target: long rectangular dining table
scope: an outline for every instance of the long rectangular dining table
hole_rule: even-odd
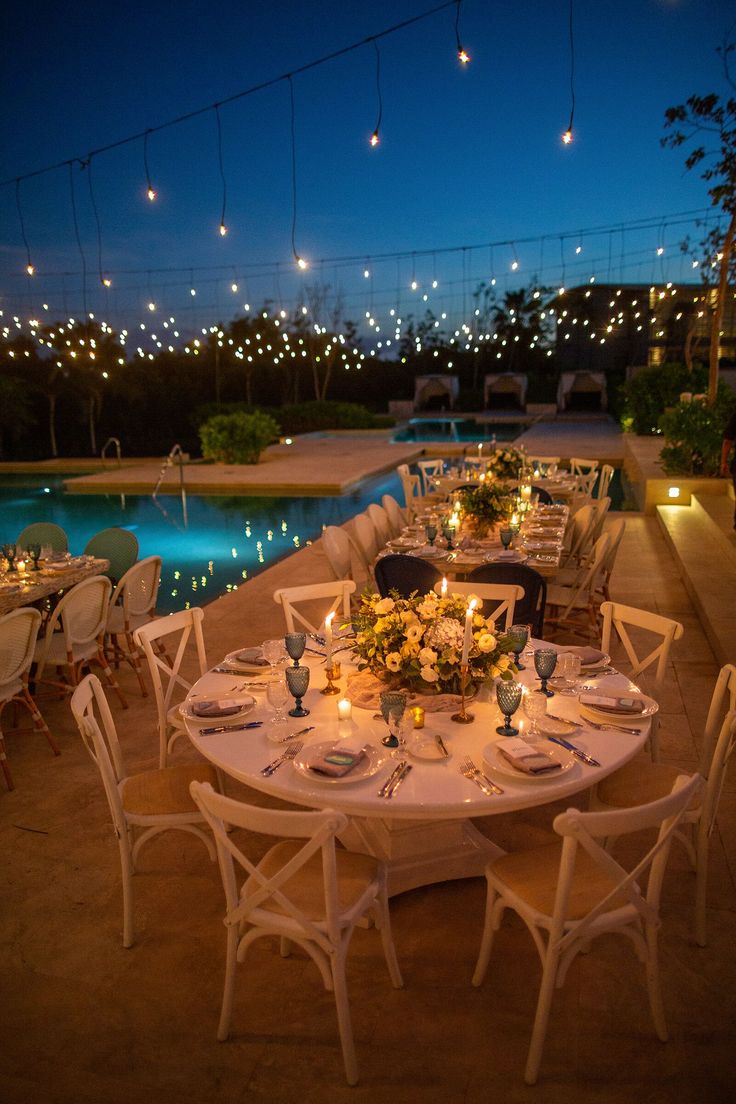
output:
[[[0,581],[0,616],[14,609],[32,605],[63,590],[67,590],[87,578],[106,572],[110,565],[109,560],[85,555],[43,566],[38,572],[29,568],[6,574]]]
[[[651,723],[647,717],[635,725],[632,733],[615,729],[599,731],[581,721],[577,698],[558,694],[550,700],[553,714],[581,723],[581,728],[569,729],[571,740],[601,764],[593,768],[576,758],[556,774],[528,778],[499,773],[485,764],[484,753],[492,755],[500,713],[486,692],[468,706],[474,722],[458,725],[448,713],[426,713],[424,736],[440,735],[451,757],[427,760],[408,750],[405,757],[413,768],[391,800],[379,795],[379,790],[397,764],[380,742],[387,728],[370,710],[353,708],[350,728],[338,721],[336,698],[319,693],[325,684],[323,661],[311,655],[306,661],[312,676],[303,702],[310,712],[306,719],[294,719],[290,732],[314,726],[303,738],[309,744],[338,741],[344,734],[357,735],[370,752],[370,771],[339,782],[310,777],[287,761],[268,777],[260,771],[289,745],[269,740],[271,712],[263,699],[267,674],[251,692],[257,700],[242,722],[263,721],[258,728],[231,728],[237,721],[203,721],[187,712],[193,701],[202,697],[224,699],[250,679],[242,674],[210,671],[193,686],[182,713],[190,739],[200,753],[228,775],[263,793],[301,806],[338,809],[350,817],[350,825],[340,839],[349,849],[375,855],[387,864],[389,891],[392,895],[426,884],[482,874],[485,864],[502,850],[472,823],[473,818],[492,816],[546,804],[577,795],[630,760],[645,745]],[[465,755],[488,773],[504,792],[488,796],[458,769]],[[591,684],[624,693],[633,687],[625,675],[590,676]],[[343,653],[341,691],[346,689],[345,676],[353,669]],[[519,674],[526,685],[536,685],[533,667]],[[202,728],[223,726],[228,730],[204,736]]]

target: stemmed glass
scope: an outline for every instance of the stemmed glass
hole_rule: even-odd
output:
[[[41,554],[41,547],[40,543],[31,543],[26,547],[26,552],[33,564],[32,570],[39,571],[39,561]]]
[[[287,657],[283,640],[278,638],[266,640],[262,643],[261,648],[263,656],[271,666],[271,673],[275,675],[276,669]]]
[[[552,675],[555,669],[557,661],[557,653],[549,649],[539,649],[534,651],[534,663],[536,672],[541,681],[540,692],[548,698],[554,696],[554,692],[548,689],[547,685],[547,681]]]
[[[434,547],[434,542],[437,536],[437,527],[435,523],[431,522],[425,526],[426,537],[430,547]]]
[[[285,723],[286,719],[284,713],[284,709],[289,700],[290,695],[290,691],[285,678],[276,676],[272,678],[268,683],[266,689],[266,696],[269,703],[274,710],[274,714],[268,723],[274,726],[279,726]]]
[[[526,669],[521,662],[520,657],[526,647],[529,637],[528,625],[522,624],[514,624],[508,630],[506,635],[509,639],[511,652],[514,654],[516,667],[520,671]]]
[[[293,661],[293,665],[295,668],[299,666],[299,661],[304,653],[306,645],[306,634],[302,633],[286,633],[284,641],[288,655]]]
[[[519,730],[511,725],[511,718],[518,708],[521,702],[523,691],[522,685],[518,682],[506,680],[499,680],[496,685],[496,696],[498,705],[504,716],[504,725],[496,727],[496,732],[504,736],[513,736],[518,735]]]
[[[389,729],[388,735],[382,739],[382,745],[391,748],[393,757],[399,757],[405,752],[402,723],[406,707],[407,699],[406,694],[401,691],[389,691],[380,692],[380,707],[382,716]]]
[[[577,691],[577,680],[580,674],[581,668],[580,656],[569,652],[564,652],[558,655],[557,668],[557,688],[561,694],[574,695]]]
[[[539,723],[546,714],[547,710],[547,699],[545,695],[540,692],[530,690],[523,696],[523,710],[530,722],[529,736],[537,736],[539,733]]]
[[[296,717],[307,717],[311,711],[302,705],[302,700],[308,688],[310,679],[310,668],[296,663],[291,667],[287,667],[285,672],[286,680],[290,694],[295,698],[295,706],[289,711],[289,716]]]
[[[442,532],[447,544],[448,551],[451,551],[453,548],[454,526],[446,524],[443,524],[442,528]]]
[[[16,571],[15,560],[17,552],[15,544],[11,543],[7,543],[2,545],[1,551],[8,564],[7,569],[8,573]]]
[[[499,530],[500,539],[504,550],[508,550],[512,542],[514,535],[514,530],[510,527],[504,527]]]

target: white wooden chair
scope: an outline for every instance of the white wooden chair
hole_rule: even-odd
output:
[[[570,457],[570,470],[573,475],[580,476],[587,476],[593,472],[597,472],[599,465],[599,460],[593,459]]]
[[[503,617],[503,625],[501,631],[507,630],[514,622],[515,603],[524,597],[525,592],[522,586],[514,584],[502,584],[475,582],[460,582],[454,580],[448,583],[448,593],[476,597],[481,600],[482,606],[491,611],[483,615],[493,617],[494,622],[499,623]],[[442,588],[442,579],[434,585],[435,591],[440,595]]]
[[[353,573],[351,542],[346,530],[339,526],[326,526],[322,533],[323,550],[336,579],[341,580],[351,578]]]
[[[353,580],[341,580],[279,589],[274,592],[273,598],[276,603],[282,606],[286,623],[286,631],[290,633],[305,631],[314,635],[323,630],[325,618],[334,612],[342,616],[346,622],[350,621],[351,615],[350,600],[356,588]],[[320,603],[320,613],[314,625],[308,618],[303,611],[297,608],[304,603]],[[314,616],[310,608],[309,616]]]
[[[729,664],[721,668],[712,695],[704,731],[703,749],[699,771],[706,781],[704,790],[685,810],[682,823],[690,828],[690,836],[677,832],[677,836],[685,846],[696,875],[695,914],[695,939],[699,946],[706,946],[707,881],[710,837],[713,831],[728,764],[736,745],[736,666]],[[680,771],[676,766],[659,762],[653,763],[638,757],[597,784],[591,797],[591,808],[598,810],[627,808],[656,800],[668,793]]]
[[[385,510],[392,530],[391,537],[397,536],[401,533],[406,523],[406,519],[404,513],[396,500],[393,496],[387,494],[382,496],[381,503]]]
[[[211,839],[201,828],[204,818],[193,801],[189,788],[192,781],[206,782],[214,786],[217,782],[215,769],[209,764],[202,762],[131,774],[126,772],[114,722],[102,686],[95,675],[87,675],[75,690],[71,699],[71,709],[86,748],[100,772],[118,842],[121,865],[123,892],[123,946],[130,947],[134,940],[132,879],[140,850],[148,840],[164,831],[175,829],[193,834],[203,842],[211,859],[215,861],[215,852]]]
[[[611,505],[611,498],[607,496],[603,498],[595,499],[591,504],[594,512],[592,524],[588,539],[591,544],[596,541],[603,531],[604,524]]]
[[[562,565],[576,567],[587,557],[593,542],[589,539],[595,523],[595,508],[589,504],[580,507],[571,517],[563,545],[566,549]]]
[[[422,502],[421,481],[419,475],[412,475],[407,464],[399,464],[396,469],[401,481],[405,499],[405,512],[409,521],[412,521]]]
[[[532,935],[541,960],[543,970],[534,1025],[525,1070],[527,1085],[537,1082],[554,989],[563,985],[570,965],[577,954],[587,951],[593,938],[610,931],[628,936],[645,968],[651,1014],[658,1037],[665,1042],[668,1038],[659,980],[658,951],[659,911],[661,888],[672,837],[687,808],[703,784],[698,774],[679,777],[672,792],[656,801],[629,809],[604,812],[582,812],[573,808],[555,817],[553,828],[562,838],[561,843],[548,844],[523,852],[506,854],[486,867],[487,899],[483,937],[473,980],[475,987],[482,983],[490,958],[494,933],[499,927],[504,910],[511,907],[520,917]],[[648,848],[629,870],[615,860],[601,843],[606,837],[627,835],[653,828],[658,829],[656,842],[650,846],[650,836],[643,846]]]
[[[548,585],[545,619],[546,626],[567,630],[571,632],[590,637],[597,633],[597,619],[595,595],[599,587],[606,555],[610,542],[609,537],[604,533],[594,545],[587,560],[580,565],[569,583],[554,582]]]
[[[154,618],[161,573],[162,561],[160,556],[151,556],[139,561],[126,571],[112,593],[108,611],[105,634],[112,648],[113,661],[117,664],[121,658],[130,664],[137,676],[142,696],[147,697],[147,690],[142,676],[141,661],[141,652],[133,640],[133,631]]]
[[[367,508],[365,512],[369,519],[373,524],[377,539],[379,548],[385,546],[392,536],[392,529],[388,517],[384,508],[376,503],[371,503]]]
[[[436,459],[419,460],[415,463],[419,470],[422,487],[422,493],[426,495],[434,493],[435,489],[431,480],[442,475],[444,470],[444,461],[440,458]]]
[[[30,712],[35,728],[44,734],[56,756],[60,755],[60,750],[38,708],[28,686],[28,674],[33,661],[38,632],[41,624],[41,615],[36,609],[25,607],[9,612],[0,618],[0,716],[8,705],[14,706],[21,705]],[[7,759],[3,730],[0,726],[0,761],[8,790],[15,789]]]
[[[561,458],[558,456],[529,456],[527,459],[528,466],[535,470],[539,471],[541,478],[555,475]]]
[[[609,538],[609,548],[606,554],[601,575],[597,589],[603,600],[611,600],[610,589],[610,581],[626,527],[626,521],[622,518],[618,518],[607,527],[606,532]]]
[[[251,944],[261,937],[279,936],[283,955],[288,956],[291,943],[297,944],[316,963],[326,990],[334,992],[340,1038],[347,1080],[350,1085],[357,1083],[358,1073],[346,981],[346,959],[354,927],[365,915],[372,914],[380,933],[391,982],[398,989],[402,982],[391,933],[384,867],[374,857],[335,848],[335,837],[349,825],[346,815],[329,810],[316,812],[284,811],[247,805],[215,793],[211,786],[194,783],[191,787],[192,795],[208,822],[215,837],[226,902],[227,948],[223,999],[217,1037],[224,1041],[229,1036],[237,962],[242,962]],[[282,838],[259,860],[252,860],[236,843],[231,828]],[[239,868],[246,873],[242,886],[238,885]]]
[[[44,635],[37,643],[34,657],[36,665],[34,679],[70,693],[81,680],[83,668],[94,663],[101,668],[109,687],[115,691],[124,709],[129,707],[114,677],[104,650],[104,636],[112,587],[109,579],[99,574],[77,584],[61,598],[46,624]],[[47,667],[54,667],[59,674],[57,678],[44,677]],[[65,677],[62,682],[61,671]]]
[[[368,578],[372,578],[372,567],[378,553],[383,546],[370,517],[365,512],[352,517],[350,524],[350,534],[361,560],[361,565],[364,569]]]
[[[659,697],[663,684],[672,644],[683,637],[684,629],[682,624],[670,618],[608,600],[600,605],[600,614],[602,618],[601,650],[610,655],[612,644],[617,639],[622,644],[631,667],[626,673],[632,682],[646,681],[645,688],[655,699]],[[658,760],[657,715],[652,718],[650,744],[652,759]],[[636,640],[632,640],[631,629],[636,631]],[[645,680],[640,679],[648,670]],[[642,655],[642,650],[652,648]]]
[[[202,628],[203,612],[198,606],[146,623],[133,631],[133,640],[137,647],[141,648],[146,659],[156,701],[159,742],[159,768],[166,768],[168,756],[178,738],[187,735],[180,712],[180,704],[196,679],[203,676],[208,669]],[[182,667],[192,662],[194,658],[194,678],[183,677]],[[189,657],[193,649],[195,657]]]
[[[596,498],[601,500],[607,496],[610,482],[614,472],[613,466],[608,464],[603,464],[600,470],[598,485],[596,489]]]

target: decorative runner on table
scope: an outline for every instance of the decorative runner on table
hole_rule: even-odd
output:
[[[376,711],[380,705],[380,693],[388,688],[386,683],[367,670],[349,675],[347,683],[347,695],[354,707]],[[460,706],[460,694],[443,693],[433,694],[421,694],[407,689],[407,708],[420,706],[427,712],[435,712],[456,711]],[[475,691],[469,687],[470,695]]]

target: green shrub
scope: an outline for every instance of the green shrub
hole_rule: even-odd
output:
[[[723,433],[728,418],[736,403],[736,397],[722,382],[719,387],[716,405],[711,407],[703,400],[679,403],[662,415],[659,421],[659,428],[664,435],[666,443],[659,455],[666,474],[701,475],[710,476],[718,474]]]
[[[266,446],[280,434],[279,425],[271,416],[259,410],[249,414],[241,412],[214,415],[205,421],[199,428],[203,456],[207,459],[227,463],[256,464]]]
[[[360,404],[325,400],[308,402],[280,407],[278,414],[284,432],[294,434],[333,429],[369,429],[376,428],[377,417]],[[385,425],[385,417],[381,420]]]
[[[660,417],[666,409],[678,403],[680,393],[686,391],[696,393],[707,390],[707,370],[701,365],[695,365],[691,374],[683,364],[669,363],[660,366],[644,368],[621,388],[623,399],[623,410],[621,416],[622,427],[641,435],[657,434]]]

